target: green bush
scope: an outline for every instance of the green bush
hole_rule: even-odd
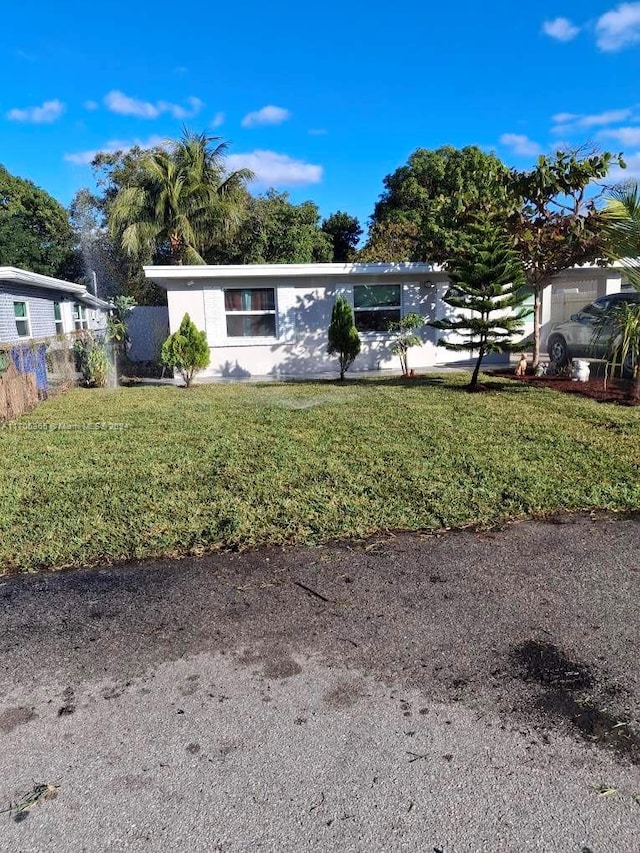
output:
[[[161,352],[161,361],[165,366],[178,371],[187,387],[191,385],[196,373],[210,365],[210,351],[205,332],[199,331],[190,318],[189,314],[185,314],[182,321],[178,332],[172,334],[164,341]]]
[[[86,386],[99,388],[106,387],[112,367],[106,347],[105,340],[87,335],[74,341],[73,350],[77,370],[81,372]]]

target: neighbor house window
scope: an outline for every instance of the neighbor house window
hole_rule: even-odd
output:
[[[391,322],[398,322],[401,318],[401,284],[391,284],[389,285],[354,285],[353,289],[354,299],[354,312],[356,327],[360,332],[387,332]]]
[[[56,335],[64,334],[64,327],[61,314],[61,306],[59,302],[54,302],[54,308],[55,330]]]
[[[227,333],[227,337],[276,337],[275,290],[272,288],[253,288],[251,289],[228,289],[224,290]]]
[[[17,333],[19,337],[30,337],[30,324],[28,310],[28,306],[26,302],[19,302],[17,301],[13,303],[16,328]]]
[[[88,324],[86,306],[79,303],[74,303],[73,308],[73,318],[75,331],[76,330],[88,329]]]

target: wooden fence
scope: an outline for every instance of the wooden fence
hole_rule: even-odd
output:
[[[36,406],[39,398],[35,375],[33,372],[19,373],[11,361],[0,375],[0,421],[13,420]]]

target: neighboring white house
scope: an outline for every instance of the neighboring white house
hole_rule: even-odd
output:
[[[392,264],[292,264],[213,266],[145,266],[145,276],[167,290],[170,332],[176,332],[185,313],[189,314],[198,328],[205,331],[211,350],[211,364],[201,375],[215,377],[286,376],[311,376],[335,370],[335,358],[327,354],[327,332],[336,296],[343,295],[351,302],[363,347],[352,368],[353,372],[400,367],[397,357],[392,355],[388,323],[414,311],[429,321],[443,317],[451,310],[442,299],[448,287],[448,276],[436,265],[425,263],[400,263]],[[590,267],[567,271],[545,290],[543,302],[543,341],[551,324],[576,299],[584,305],[596,296],[621,288],[621,275],[617,271]],[[416,369],[469,359],[470,352],[455,353],[435,346],[439,332],[427,326],[418,331],[423,343],[410,351],[409,366]],[[525,330],[525,336],[532,330],[532,321]],[[555,297],[562,293],[562,307]]]
[[[92,294],[82,285],[12,267],[0,267],[0,343],[11,343],[23,340],[48,338],[84,329],[101,330],[105,328],[109,305]]]

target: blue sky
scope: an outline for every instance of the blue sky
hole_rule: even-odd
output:
[[[249,165],[261,179],[254,192],[271,185],[290,192],[293,201],[315,200],[324,216],[340,208],[358,216],[364,225],[382,189],[383,177],[403,163],[415,148],[475,144],[495,152],[509,165],[525,169],[539,153],[586,142],[627,155],[629,176],[640,175],[640,3],[542,1],[522,4],[461,0],[454,6],[405,0],[403,4],[326,0],[321,4],[262,3],[214,4],[193,0],[184,7],[161,0],[152,5],[114,0],[106,5],[36,2],[11,4],[3,12],[4,36],[0,94],[0,161],[13,173],[32,180],[67,205],[78,187],[92,185],[88,162],[95,151],[138,144],[148,145],[179,134],[182,123],[230,141],[230,166]]]

